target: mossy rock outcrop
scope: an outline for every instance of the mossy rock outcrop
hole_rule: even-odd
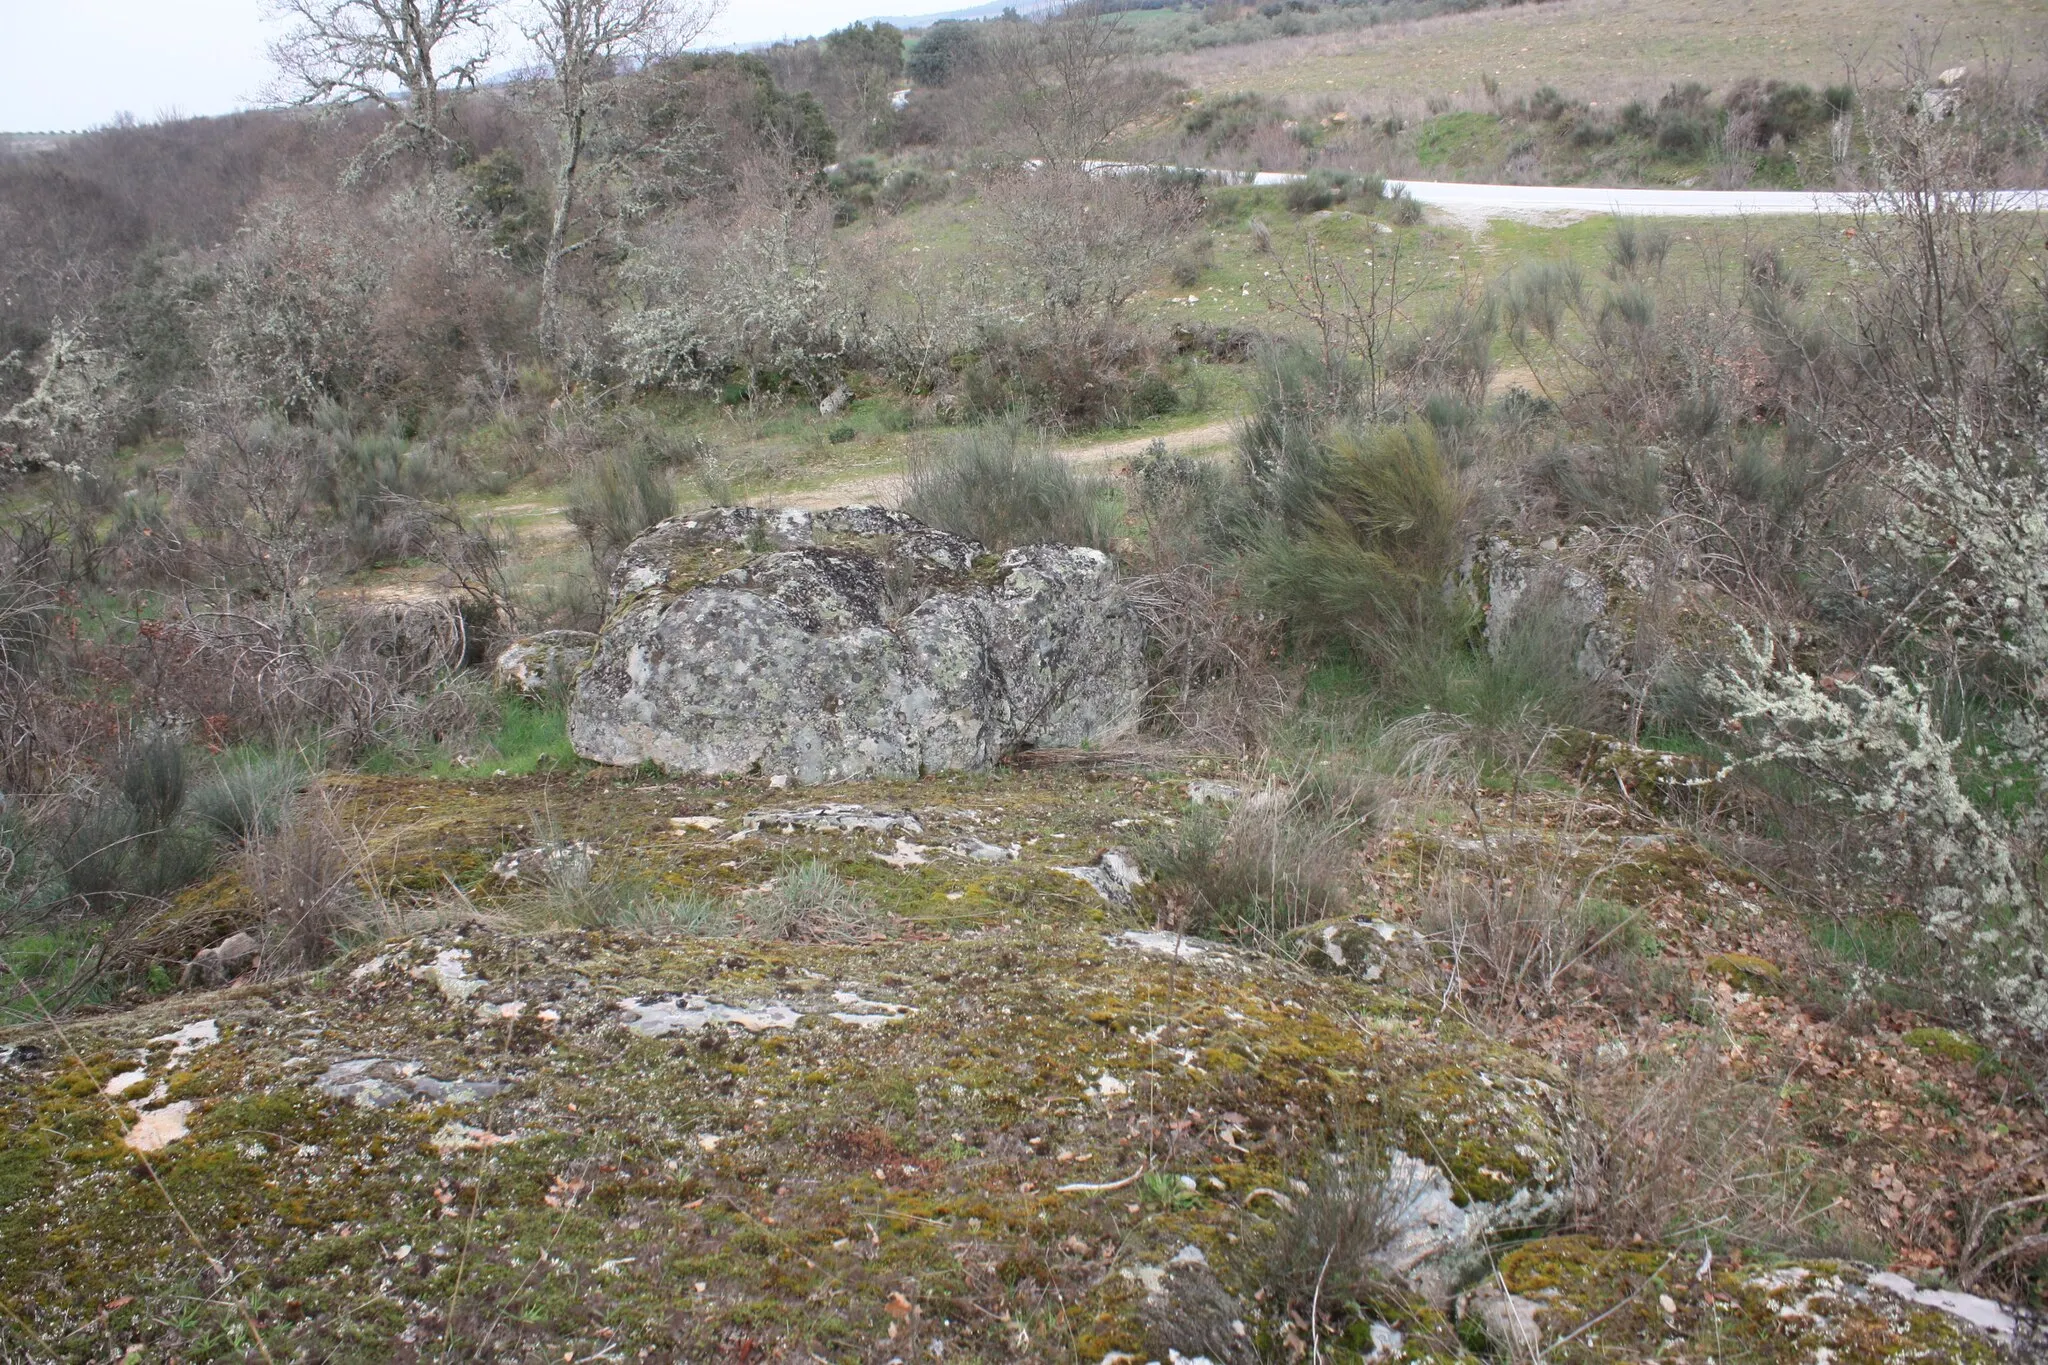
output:
[[[1819,1360],[1844,1365],[1902,1365],[1903,1361],[1987,1365],[2006,1360],[2015,1322],[2001,1306],[1966,1295],[1922,1291],[1903,1278],[1847,1262],[1786,1260],[1738,1267],[1704,1260],[1699,1248],[1686,1251],[1612,1248],[1583,1237],[1560,1237],[1516,1247],[1500,1259],[1498,1286],[1489,1303],[1476,1296],[1471,1311],[1484,1314],[1496,1336],[1518,1337],[1517,1355],[1539,1350],[1547,1361],[1588,1362],[1620,1359],[1682,1362],[1747,1361],[1765,1365],[1804,1365]]]
[[[1156,1269],[1189,1246],[1200,1249],[1256,1336],[1271,1329],[1251,1307],[1291,1182],[1340,1134],[1367,1133],[1440,1160],[1460,1203],[1539,1210],[1564,1179],[1564,1089],[1541,1061],[1433,1021],[1403,1001],[1218,950],[1196,961],[1146,951],[1092,926],[1016,922],[924,941],[835,946],[585,932],[521,937],[474,925],[359,951],[317,977],[211,994],[76,1026],[71,1056],[53,1036],[0,1071],[0,1231],[10,1248],[0,1288],[24,1328],[81,1360],[137,1338],[197,1359],[243,1357],[249,1312],[278,1358],[387,1359],[391,1342],[458,1342],[467,1357],[606,1349],[680,1360],[854,1358],[941,1342],[947,1360],[1072,1359],[1169,1348],[1144,1313]],[[177,1136],[146,1156],[123,1144],[124,1126],[177,1106]]]
[[[578,674],[569,715],[570,740],[585,759],[627,767],[651,761],[674,773],[782,773],[809,783],[985,767],[1018,746],[1069,747],[1115,738],[1135,725],[1144,684],[1141,630],[1106,555],[1086,547],[1037,545],[1001,554],[883,508],[849,507],[817,512],[724,508],[663,521],[628,548],[614,576],[606,621],[590,661]]]

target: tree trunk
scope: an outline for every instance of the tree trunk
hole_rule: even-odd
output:
[[[555,179],[551,224],[543,264],[540,307],[540,339],[543,351],[552,356],[560,354],[562,342],[560,266],[568,250],[567,240],[584,136],[584,111],[579,108],[565,115],[561,137],[561,158]]]

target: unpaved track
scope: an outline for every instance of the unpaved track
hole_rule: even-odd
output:
[[[1237,425],[1232,419],[1159,436],[1144,436],[1104,443],[1056,446],[1055,453],[1064,461],[1082,467],[1107,468],[1142,454],[1155,441],[1163,441],[1169,453],[1202,454],[1229,445]],[[758,504],[817,510],[832,507],[857,504],[896,505],[904,493],[904,475],[900,473],[859,474],[799,492],[760,495],[749,500]]]

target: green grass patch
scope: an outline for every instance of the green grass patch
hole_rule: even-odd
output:
[[[1415,131],[1414,155],[1423,167],[1433,168],[1467,164],[1491,158],[1497,154],[1502,137],[1502,121],[1498,116],[1472,111],[1456,111],[1429,119]]]

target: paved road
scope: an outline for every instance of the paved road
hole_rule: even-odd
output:
[[[1477,223],[1500,218],[1531,222],[1564,221],[1606,214],[1651,217],[1733,217],[1775,215],[1844,215],[1888,212],[1885,196],[1856,192],[1743,190],[1729,191],[1590,187],[1559,187],[1388,180],[1388,191],[1403,190],[1420,203],[1459,221]],[[1956,196],[1981,195],[1987,204],[2003,209],[2048,213],[2048,191],[2041,190],[1955,191]],[[1303,173],[1206,170],[1202,173],[1223,184],[1283,185],[1305,179]],[[1123,163],[1096,163],[1096,168],[1114,172],[1140,169]]]

